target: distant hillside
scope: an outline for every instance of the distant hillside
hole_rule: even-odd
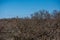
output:
[[[38,16],[40,14],[32,15],[32,17],[31,18],[28,18],[26,17],[26,18],[10,18],[10,19],[9,18],[8,19],[0,19],[0,40],[60,40],[60,13],[58,13],[58,16],[57,15],[54,15],[54,16],[50,16],[50,14],[49,14],[46,16],[44,13],[45,17],[42,16],[43,14],[42,15]],[[45,13],[45,12],[44,12]]]

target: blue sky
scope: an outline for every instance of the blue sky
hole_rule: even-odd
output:
[[[60,0],[0,0],[0,18],[9,18],[19,16],[17,17],[22,17],[31,16],[29,15],[40,10],[49,10],[47,11],[52,12],[54,10],[60,10]]]

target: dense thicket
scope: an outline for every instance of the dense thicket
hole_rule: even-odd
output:
[[[49,13],[48,11],[43,10],[41,11],[35,12],[35,13],[31,15],[31,18],[27,17],[23,18],[17,18],[19,17],[15,18],[1,19],[0,20],[0,40],[60,40],[60,11],[58,11],[54,10],[53,13]]]

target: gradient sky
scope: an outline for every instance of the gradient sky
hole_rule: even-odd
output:
[[[54,10],[60,10],[60,0],[0,0],[0,18],[9,18],[19,16],[17,17],[22,17],[31,16],[29,15],[40,10],[47,10],[51,12]]]

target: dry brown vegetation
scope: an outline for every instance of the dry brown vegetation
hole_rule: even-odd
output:
[[[16,18],[4,19],[0,19],[0,40],[60,40],[60,12],[58,11],[54,11],[52,15],[48,13],[50,12],[47,11],[39,11],[41,12],[37,12],[30,16],[32,17],[30,18],[25,17],[27,18]]]

